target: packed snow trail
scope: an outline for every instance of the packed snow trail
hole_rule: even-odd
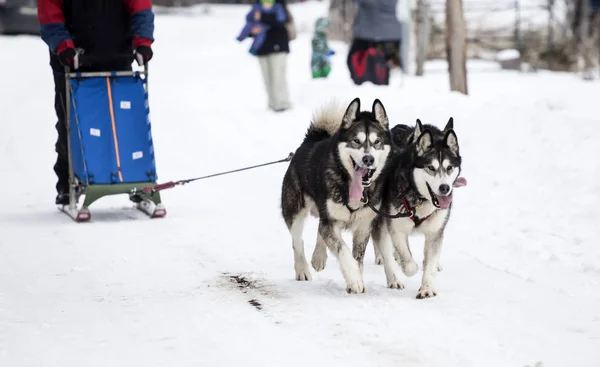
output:
[[[295,282],[291,239],[279,212],[280,187],[286,164],[221,176],[162,192],[168,215],[164,220],[150,220],[133,208],[125,196],[104,198],[93,205],[91,223],[77,224],[54,208],[54,131],[53,86],[44,43],[35,37],[0,38],[2,54],[20,56],[2,59],[0,144],[3,202],[0,212],[0,366],[199,366],[327,366],[528,366],[600,366],[600,250],[597,245],[600,180],[595,159],[600,131],[591,97],[600,93],[599,83],[585,83],[568,74],[502,72],[486,63],[470,63],[470,97],[449,93],[444,63],[429,62],[424,78],[406,77],[402,89],[397,74],[390,87],[352,86],[345,67],[346,46],[334,42],[333,70],[328,80],[310,80],[310,31],[315,18],[325,13],[327,3],[307,3],[292,7],[301,34],[292,44],[288,70],[294,109],[282,114],[268,113],[257,61],[247,52],[248,44],[235,41],[246,7],[211,6],[211,15],[157,15],[155,53],[150,69],[150,106],[160,182],[224,171],[284,157],[301,142],[313,109],[332,96],[347,101],[359,95],[366,107],[380,97],[393,124],[421,121],[441,125],[453,116],[469,185],[457,190],[441,259],[444,269],[437,277],[437,298],[416,301],[421,273],[406,280],[404,291],[386,289],[383,268],[375,265],[370,244],[365,262],[366,294],[348,296],[337,262],[330,256],[325,270],[308,282]],[[309,255],[316,240],[316,220],[310,219],[303,234]],[[417,263],[422,262],[422,238],[410,240]]]

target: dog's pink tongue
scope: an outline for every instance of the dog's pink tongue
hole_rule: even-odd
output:
[[[439,205],[441,209],[448,209],[452,201],[453,197],[452,195],[448,196],[438,196],[436,195]]]
[[[458,177],[455,182],[453,186],[456,187],[460,187],[465,186],[467,185],[467,181],[466,178],[462,177]]]
[[[362,180],[363,175],[366,173],[366,169],[361,168],[354,171],[349,191],[349,199],[352,201],[357,201],[361,199],[363,191]]]

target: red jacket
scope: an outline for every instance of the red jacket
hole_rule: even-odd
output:
[[[88,55],[99,55],[105,57],[116,54],[131,53],[136,48],[142,45],[150,46],[153,42],[154,24],[154,17],[151,0],[38,0],[38,16],[41,27],[41,37],[49,47],[51,54],[51,58],[56,59],[56,54],[69,47],[83,48]],[[59,63],[55,60],[50,63],[60,68]]]

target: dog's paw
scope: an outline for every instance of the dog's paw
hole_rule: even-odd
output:
[[[438,261],[437,267],[437,271],[440,272],[444,269],[443,268],[442,264]]]
[[[305,263],[305,264],[298,266],[295,267],[296,279],[298,281],[308,281],[312,280],[312,275],[311,277],[310,271],[308,267],[308,264]]]
[[[376,255],[375,260],[375,264],[378,265],[382,265],[383,263],[383,258],[381,254],[377,254],[379,255]]]
[[[401,290],[405,288],[404,284],[399,280],[395,277],[393,279],[389,280],[388,281],[388,288],[392,289],[396,289]]]
[[[315,271],[319,272],[325,269],[326,265],[327,258],[327,254],[326,252],[322,253],[318,251],[315,251],[312,256],[311,263],[312,266]]]
[[[365,293],[364,282],[360,271],[358,266],[347,274],[346,279],[347,286],[346,289],[348,293],[358,294],[359,293]]]
[[[419,290],[416,296],[417,299],[421,299],[430,298],[437,296],[437,294],[435,290],[430,286],[426,285],[422,285]]]
[[[357,280],[359,281],[348,282],[348,284],[346,288],[347,293],[351,294],[355,294],[364,293],[366,292],[366,288],[365,288],[362,280]]]
[[[418,265],[415,261],[411,259],[410,261],[404,264],[401,264],[401,267],[404,274],[409,277],[413,276],[417,273],[418,269]]]

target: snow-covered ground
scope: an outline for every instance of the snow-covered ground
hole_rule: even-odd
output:
[[[280,184],[287,165],[282,164],[199,182],[163,192],[169,216],[153,221],[131,208],[126,196],[104,198],[92,206],[92,223],[76,224],[55,208],[53,85],[44,43],[35,37],[0,38],[0,185],[4,198],[0,210],[0,366],[290,366],[553,366],[592,367],[600,365],[600,178],[597,157],[600,140],[597,99],[600,83],[583,81],[570,74],[551,73],[523,74],[501,71],[491,64],[470,63],[469,97],[448,92],[448,79],[444,63],[430,63],[424,78],[394,76],[391,87],[353,86],[345,68],[345,46],[336,43],[333,71],[328,80],[309,79],[310,35],[303,31],[293,43],[288,72],[294,109],[282,114],[268,113],[258,63],[247,51],[249,44],[235,42],[246,7],[211,7],[211,14],[157,16],[155,57],[151,64],[150,95],[154,137],[160,181],[187,178],[283,158],[301,142],[313,108],[329,98],[362,98],[365,105],[380,97],[393,123],[413,124],[416,118],[441,126],[453,115],[469,186],[458,189],[442,255],[443,271],[438,275],[436,299],[415,300],[421,274],[408,279],[404,291],[386,289],[383,268],[374,264],[373,250],[369,245],[365,267],[366,294],[346,295],[339,267],[331,256],[326,269],[308,282],[295,282],[291,239],[279,214]],[[325,2],[292,6],[301,31],[309,29],[315,17],[325,13]],[[310,219],[304,234],[308,254],[312,253],[316,235],[316,220]],[[417,262],[422,261],[422,237],[410,239]]]

